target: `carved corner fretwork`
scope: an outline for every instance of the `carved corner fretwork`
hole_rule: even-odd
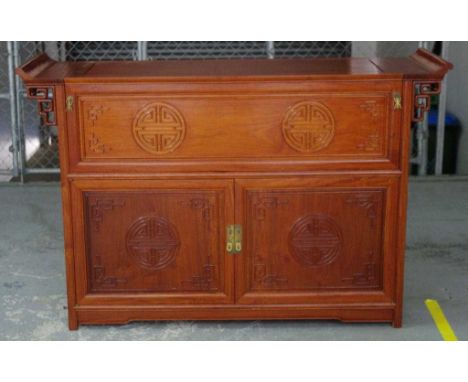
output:
[[[372,122],[377,122],[381,120],[382,116],[383,109],[383,105],[374,100],[365,100],[360,106],[360,107],[362,111],[370,114]]]
[[[282,200],[277,197],[260,197],[254,205],[254,218],[257,220],[264,220],[266,216],[267,209],[275,208],[289,204],[288,200]]]
[[[370,115],[372,124],[376,125],[383,120],[383,105],[374,100],[365,100],[360,106],[361,111]],[[358,149],[367,152],[377,152],[381,149],[382,143],[382,139],[381,134],[377,131],[373,131],[364,138],[363,141],[359,142],[356,146]]]
[[[202,198],[193,198],[188,201],[181,201],[179,204],[184,206],[188,206],[193,209],[200,209],[202,212],[202,216],[205,221],[210,221],[211,217],[211,211],[213,206],[212,205],[208,199]]]
[[[115,200],[110,198],[104,198],[100,199],[97,199],[93,202],[89,204],[90,220],[92,223],[95,232],[100,232],[100,227],[103,221],[104,217],[104,211],[109,211],[113,210],[118,207],[122,207],[125,205],[125,201],[119,199]]]
[[[111,147],[101,142],[101,140],[94,130],[93,130],[87,140],[88,149],[96,154],[103,154],[107,152],[111,151]],[[108,108],[101,105],[92,105],[87,108],[86,114],[87,116],[86,118],[90,123],[93,129],[95,127],[98,119]]]
[[[92,133],[88,139],[88,148],[95,153],[100,154],[102,154],[111,150],[111,148],[100,141],[100,140],[96,135],[95,133]]]
[[[288,283],[288,279],[285,277],[277,273],[268,273],[267,266],[264,261],[258,254],[255,258],[255,262],[253,268],[253,278],[254,284],[261,287],[272,288],[279,287],[283,286]]]
[[[105,267],[100,264],[102,264],[101,260],[101,256],[96,255],[93,256],[92,273],[92,286],[99,288],[114,288],[128,283],[128,280],[124,278],[120,278],[106,275],[106,271]]]
[[[415,81],[414,84],[413,118],[413,122],[420,122],[424,120],[424,113],[430,110],[431,102],[431,96],[436,95],[440,93],[440,82],[438,81],[425,82],[421,81]]]
[[[41,118],[42,124],[48,126],[52,126],[56,125],[55,110],[55,106],[54,87],[27,87],[27,96],[29,99],[33,99],[37,101],[38,105],[38,112]]]
[[[382,141],[379,133],[374,132],[370,134],[364,140],[356,145],[357,148],[363,151],[368,152],[376,152],[380,150]]]
[[[354,193],[346,199],[346,202],[352,205],[354,205],[367,211],[367,215],[370,220],[371,227],[375,226],[377,215],[377,202],[374,194],[366,193]]]
[[[193,276],[188,280],[182,281],[182,286],[191,290],[215,291],[218,290],[216,276],[216,266],[212,263],[211,252],[205,242],[200,243],[203,249],[202,253],[206,254],[206,258],[205,263],[202,267],[202,272]],[[208,198],[202,198],[198,197],[196,198],[192,198],[187,201],[183,201],[179,202],[180,205],[189,207],[193,209],[200,210],[208,233],[210,230],[210,221],[211,223],[213,205]]]
[[[88,108],[87,113],[87,119],[91,124],[94,128],[95,127],[97,119],[104,113],[104,111],[110,109],[101,105],[92,105]]]
[[[376,263],[367,263],[364,267],[364,271],[355,273],[350,277],[341,279],[346,282],[351,282],[351,284],[359,286],[372,285],[376,280]]]
[[[193,276],[190,280],[182,281],[182,285],[187,288],[191,289],[196,290],[214,291],[218,289],[216,285],[216,271],[215,273],[216,266],[210,263],[203,265],[201,274]]]

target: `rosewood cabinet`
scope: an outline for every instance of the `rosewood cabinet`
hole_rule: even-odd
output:
[[[59,127],[63,212],[70,330],[82,324],[124,323],[135,320],[198,319],[337,319],[345,321],[390,322],[398,328],[401,323],[410,122],[421,119],[450,64],[426,51],[421,49],[408,59],[333,59],[143,62],[57,62],[42,54],[16,70],[27,85],[28,96],[37,99],[43,123]]]

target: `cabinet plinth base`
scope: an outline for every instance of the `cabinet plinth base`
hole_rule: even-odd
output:
[[[237,306],[232,305],[220,306],[171,306],[149,307],[145,306],[133,307],[120,306],[116,307],[85,307],[81,306],[75,308],[79,325],[125,324],[136,321],[205,320],[335,320],[344,322],[391,323],[395,327],[400,327],[401,323],[395,322],[394,304],[380,304],[372,306],[367,305],[339,306],[331,306],[327,307],[321,306]],[[74,325],[70,330],[78,329]]]

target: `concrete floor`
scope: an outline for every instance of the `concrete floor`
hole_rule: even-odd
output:
[[[437,298],[460,341],[468,338],[468,179],[456,178],[455,179],[411,180],[410,193],[406,271],[404,325],[403,329],[395,329],[387,324],[345,324],[328,321],[171,322],[137,323],[121,326],[82,326],[79,331],[71,332],[67,329],[60,193],[58,183],[16,185],[0,184],[0,340],[440,340],[440,336],[424,304],[426,298]]]

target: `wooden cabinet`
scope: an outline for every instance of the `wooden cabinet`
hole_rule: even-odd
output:
[[[37,99],[43,123],[59,127],[69,319],[71,330],[82,324],[124,323],[135,320],[181,319],[337,319],[345,321],[392,322],[396,327],[401,326],[405,222],[410,124],[421,117],[450,64],[422,49],[408,59],[270,60],[226,61],[59,63],[42,54],[18,69],[32,98]]]

